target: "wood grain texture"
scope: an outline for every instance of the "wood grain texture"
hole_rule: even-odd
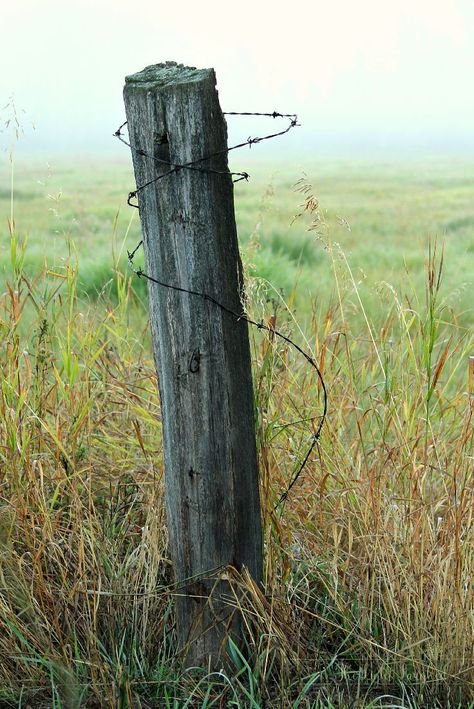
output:
[[[220,597],[227,589],[225,581],[217,581],[210,571],[229,564],[241,569],[244,564],[257,582],[262,577],[262,545],[250,354],[247,323],[237,320],[210,302],[193,295],[173,291],[148,282],[149,307],[162,410],[167,514],[171,552],[177,581],[200,577],[187,583],[176,600],[178,633],[181,646],[186,648],[188,664],[217,666],[229,619],[229,607]],[[138,192],[147,274],[163,282],[206,293],[236,312],[241,312],[242,268],[238,249],[231,176],[182,170]],[[227,128],[218,100],[214,70],[198,70],[171,63],[154,65],[126,79],[124,95],[131,145],[149,154],[179,165],[227,148]],[[132,151],[137,186],[169,170],[168,166]],[[202,162],[203,167],[227,171],[227,153]],[[237,640],[240,633],[240,619],[235,616],[231,624]],[[206,600],[213,588],[212,605]]]

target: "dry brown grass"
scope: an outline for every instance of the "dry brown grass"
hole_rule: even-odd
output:
[[[134,300],[130,279],[117,271],[118,304],[102,300],[90,307],[77,301],[74,264],[55,274],[41,273],[33,284],[22,272],[22,249],[12,229],[12,264],[10,284],[1,297],[2,375],[0,404],[0,699],[8,706],[238,706],[307,707],[358,706],[467,706],[474,698],[474,595],[472,399],[467,389],[467,360],[474,350],[472,336],[458,325],[455,314],[443,305],[440,278],[442,260],[434,249],[428,256],[425,302],[380,283],[381,315],[362,332],[351,332],[351,311],[363,311],[363,289],[354,279],[347,261],[322,227],[317,201],[306,202],[319,238],[323,239],[338,296],[330,312],[317,312],[303,335],[288,310],[277,305],[270,315],[314,352],[329,391],[330,406],[320,445],[283,509],[274,506],[305,451],[322,399],[317,379],[287,346],[267,338],[253,341],[265,547],[265,589],[258,589],[247,575],[226,570],[232,581],[229,602],[240,608],[247,624],[249,653],[228,647],[236,674],[182,673],[174,653],[173,591],[162,499],[161,425],[154,370],[147,342],[145,320]],[[259,287],[251,284],[248,291],[256,312],[262,307]]]

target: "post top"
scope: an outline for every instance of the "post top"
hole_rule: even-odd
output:
[[[157,88],[166,86],[172,84],[184,84],[197,82],[208,78],[214,69],[197,69],[194,67],[188,67],[172,61],[148,66],[141,71],[125,77],[125,81],[126,85],[138,85],[144,88]]]

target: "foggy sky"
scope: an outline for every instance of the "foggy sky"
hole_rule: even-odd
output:
[[[152,64],[167,60],[216,69],[221,104],[224,110],[278,111],[298,114],[303,127],[263,150],[287,152],[307,150],[342,153],[353,150],[370,153],[380,151],[437,153],[444,151],[472,155],[474,147],[474,92],[471,85],[474,72],[474,2],[470,0],[323,0],[295,0],[291,2],[190,0],[163,1],[85,0],[17,0],[0,8],[0,108],[13,93],[26,133],[19,146],[24,153],[92,153],[102,151],[123,156],[123,147],[111,138],[114,130],[124,119],[122,92],[124,76]],[[230,127],[231,140],[257,135],[267,127],[235,119]],[[0,134],[2,149],[9,143],[6,132]],[[8,110],[0,114],[2,121],[7,118]]]

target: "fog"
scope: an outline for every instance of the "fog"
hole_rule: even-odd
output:
[[[156,63],[170,59],[197,67],[215,67],[221,104],[224,110],[289,112],[298,114],[302,126],[272,145],[254,147],[262,155],[360,154],[373,155],[454,154],[470,156],[474,148],[474,93],[471,88],[474,71],[474,3],[468,0],[399,0],[395,3],[382,0],[289,2],[188,2],[81,0],[69,3],[52,0],[20,0],[1,7],[0,80],[0,103],[5,106],[13,95],[24,133],[16,148],[25,155],[92,154],[124,155],[124,148],[111,135],[124,118],[122,91],[124,76]],[[229,122],[230,141],[258,134],[275,125],[235,118]],[[8,149],[12,137],[11,126],[0,134],[1,148]],[[12,116],[10,104],[0,114],[2,124]]]

